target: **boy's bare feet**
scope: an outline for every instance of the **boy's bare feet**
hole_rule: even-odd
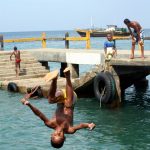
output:
[[[58,78],[58,74],[59,74],[58,70],[55,70],[47,74],[44,78],[45,81],[48,82],[54,79],[57,79]]]
[[[130,59],[134,59],[134,56],[132,55],[130,55]]]
[[[66,77],[70,77],[70,68],[68,67],[66,68],[65,68],[63,72],[65,76]]]
[[[143,56],[140,57],[143,59],[145,59],[145,57]]]

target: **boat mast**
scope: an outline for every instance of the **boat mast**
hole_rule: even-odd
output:
[[[91,15],[91,29],[94,29],[93,19]]]

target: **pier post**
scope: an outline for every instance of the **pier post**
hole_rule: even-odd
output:
[[[91,48],[90,41],[90,31],[86,31],[86,39],[87,37],[86,44],[86,49],[90,49]]]
[[[48,63],[48,61],[40,61],[40,62],[42,65],[43,66],[48,70],[50,69]]]
[[[60,73],[60,77],[64,77],[64,75],[63,70],[67,67],[67,63],[61,63]],[[69,42],[70,41],[66,40],[67,37],[69,37],[69,34],[68,31],[65,35],[65,46],[66,49],[69,49]]]
[[[71,77],[74,78],[78,78],[79,76],[79,65],[77,64],[69,64],[69,66],[71,70]],[[69,49],[69,41],[67,40],[65,40],[65,48],[68,49]],[[68,32],[65,34],[65,38],[69,37],[69,33]],[[62,63],[61,62],[61,64],[62,64]],[[67,65],[66,64],[66,66],[67,66]],[[62,66],[61,67],[62,69]],[[63,67],[64,67],[64,66],[63,65]]]
[[[46,48],[46,33],[44,31],[42,34],[42,48]]]
[[[1,47],[0,45],[0,50],[3,50],[4,46],[3,35],[0,35],[0,41]]]
[[[65,35],[65,48],[68,49],[69,49],[69,40],[66,40],[67,37],[69,37],[69,33],[67,32]]]

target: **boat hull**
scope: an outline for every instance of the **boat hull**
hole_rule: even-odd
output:
[[[123,33],[119,32],[104,32],[96,31],[92,31],[91,33],[90,31],[90,36],[93,37],[106,37],[108,33],[111,33],[115,36],[128,36],[131,34],[128,32]],[[86,35],[86,31],[81,31],[77,30],[77,32],[80,36],[85,37]]]

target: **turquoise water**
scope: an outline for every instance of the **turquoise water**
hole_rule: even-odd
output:
[[[95,99],[87,99],[89,98],[79,99],[79,100],[75,108],[74,119],[74,124],[77,124],[81,122],[93,122],[96,124],[96,128],[92,132],[85,129],[79,131],[73,135],[67,135],[66,141],[62,150],[82,150],[127,150],[149,150],[150,148],[150,91],[150,87],[143,88],[137,89],[132,86],[125,91],[124,102],[120,108],[114,109],[99,108],[99,102]],[[22,105],[19,100],[24,95],[18,94],[10,93],[6,91],[0,91],[0,150],[46,150],[53,149],[51,146],[49,141],[52,130],[46,127],[41,120],[34,115],[28,107]],[[55,110],[56,105],[49,105],[46,99],[41,99],[37,100],[32,100],[31,103],[40,109],[44,113],[51,118]],[[25,33],[5,33],[5,37],[9,38],[22,37],[31,37],[40,35],[41,32],[29,32]],[[36,43],[10,44],[5,45],[6,50],[10,50],[15,44],[21,49],[27,48],[40,47],[40,43]],[[102,42],[106,39],[94,38],[92,40],[92,46],[96,48],[102,48]],[[116,44],[122,49],[130,49],[130,41],[120,41]],[[62,49],[64,43],[54,42],[50,42],[48,47],[61,47]],[[84,47],[85,42],[81,43],[78,42],[74,44],[72,43],[73,48],[79,47]],[[59,34],[63,36],[65,32],[49,32],[49,35],[54,35],[58,36]],[[150,50],[150,42],[148,41],[144,44],[146,44],[146,48]],[[53,64],[53,68],[60,66],[57,64]],[[71,35],[76,35],[74,32],[70,32]],[[150,81],[150,75],[146,78]],[[86,71],[82,68],[82,72]]]

